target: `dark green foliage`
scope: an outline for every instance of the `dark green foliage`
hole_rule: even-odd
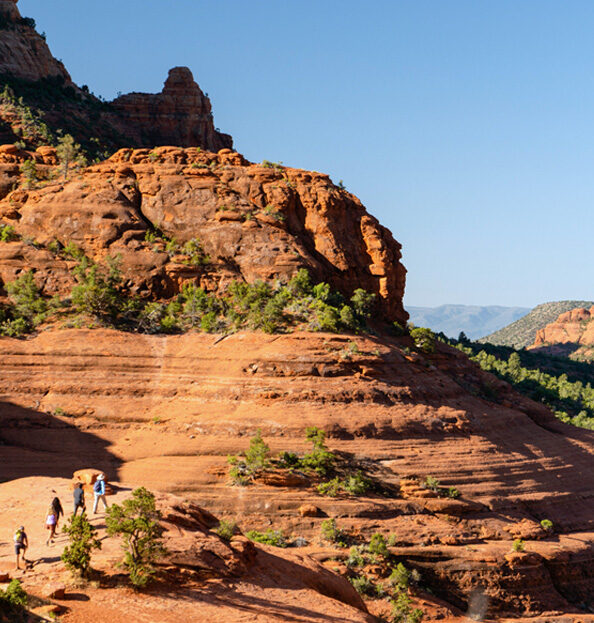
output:
[[[317,490],[319,494],[331,497],[336,497],[341,491],[347,494],[357,496],[362,495],[370,488],[371,484],[363,475],[361,471],[358,471],[354,474],[349,474],[343,479],[336,477],[322,484],[318,485]]]
[[[378,555],[384,557],[389,556],[389,551],[387,546],[386,541],[383,535],[379,533],[376,533],[372,535],[368,548],[369,553],[373,555]]]
[[[154,563],[166,552],[161,540],[163,529],[159,523],[162,514],[156,509],[155,498],[151,492],[142,487],[132,491],[132,497],[124,501],[122,505],[112,504],[107,511],[106,522],[108,536],[122,536],[125,555],[122,565],[129,571],[131,581],[135,586],[142,587],[151,581],[155,573]]]
[[[266,532],[261,532],[254,530],[249,531],[245,534],[250,540],[269,545],[283,548],[287,547],[287,542],[281,530],[268,529]]]
[[[40,291],[35,282],[33,271],[27,271],[15,280],[5,285],[10,301],[10,305],[0,313],[0,335],[17,336],[25,334],[44,321],[52,307],[48,301],[42,297]]]
[[[9,242],[18,240],[19,236],[16,232],[13,226],[9,224],[0,224],[0,242]]]
[[[525,544],[523,540],[518,538],[513,541],[512,546],[512,550],[515,552],[523,552],[525,548]]]
[[[391,585],[400,589],[404,590],[408,588],[411,577],[411,573],[401,561],[393,570],[389,578],[389,581]]]
[[[375,587],[372,581],[371,581],[366,575],[362,574],[349,578],[349,580],[357,592],[362,595],[375,596],[376,592]]]
[[[235,521],[220,520],[218,527],[213,531],[225,541],[230,541],[235,533],[237,526]]]
[[[27,189],[31,189],[35,187],[38,177],[37,169],[35,161],[31,159],[27,159],[23,164],[21,164],[19,168],[25,179],[25,185]]]
[[[591,379],[594,378],[594,365],[529,353],[522,351],[517,352],[507,348],[473,343],[465,345],[451,343],[466,354],[484,370],[491,372],[512,385],[516,390],[534,400],[546,404],[559,419],[567,423],[594,430],[594,390]],[[561,373],[557,376],[544,370]],[[570,374],[574,381],[569,380]]]
[[[433,353],[435,350],[435,334],[430,329],[422,327],[414,327],[409,330],[410,335],[414,341],[416,347],[426,353]]]
[[[28,595],[22,587],[21,582],[17,579],[12,579],[5,590],[0,589],[0,613],[12,613],[16,615],[16,613],[23,614],[23,610],[27,606],[28,600]],[[10,618],[5,620],[12,621],[17,619]]]
[[[313,445],[312,451],[304,455],[301,462],[304,468],[313,470],[321,475],[325,475],[334,467],[336,459],[334,454],[328,450],[325,444],[325,440],[326,432],[316,427],[308,427],[306,430],[306,437]]]
[[[71,516],[62,531],[69,536],[69,545],[66,546],[61,556],[62,561],[65,563],[66,567],[83,576],[87,575],[89,571],[92,551],[97,549],[101,549],[101,543],[97,538],[97,530],[91,525],[85,514],[78,516]]]
[[[95,316],[99,318],[106,317],[116,317],[121,307],[122,301],[122,296],[118,288],[121,284],[121,274],[119,268],[119,257],[107,257],[108,264],[107,269],[96,264],[84,256],[80,262],[72,271],[79,283],[72,290],[71,296],[72,304],[79,312]]]
[[[411,599],[406,590],[401,590],[396,595],[394,599],[392,599],[392,617],[391,621],[394,623],[420,623],[424,615],[423,611],[419,608],[413,609]]]
[[[79,144],[75,142],[74,138],[70,134],[66,134],[59,137],[56,148],[57,155],[61,166],[64,180],[67,180],[70,169],[70,167],[74,165],[79,167],[86,166],[86,160]]]
[[[270,448],[262,438],[260,428],[251,440],[249,448],[246,452],[244,461],[235,456],[231,456],[227,458],[231,466],[229,473],[232,483],[236,485],[244,486],[248,484],[264,469],[269,465]]]
[[[321,534],[323,539],[335,543],[341,543],[345,536],[343,531],[337,527],[335,518],[331,518],[322,521],[321,526]]]

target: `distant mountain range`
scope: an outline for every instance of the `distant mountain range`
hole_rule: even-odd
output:
[[[410,315],[410,320],[414,325],[427,327],[436,332],[442,332],[449,337],[456,338],[462,330],[467,337],[474,340],[492,333],[506,326],[529,313],[531,308],[517,307],[491,306],[476,306],[447,304],[436,307],[422,307],[408,306],[407,310]]]
[[[483,337],[479,341],[483,343],[487,342],[495,345],[508,346],[518,349],[534,344],[537,331],[544,328],[549,324],[554,322],[560,314],[578,308],[590,308],[594,303],[590,301],[568,300],[545,303],[537,306],[526,315],[511,324]]]

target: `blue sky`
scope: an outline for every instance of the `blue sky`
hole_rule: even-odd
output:
[[[424,0],[359,2],[348,0],[217,0],[104,0],[95,3],[70,0],[19,0],[21,14],[35,18],[56,57],[62,59],[76,82],[111,100],[118,91],[160,92],[169,68],[182,64],[191,68],[198,83],[212,100],[216,127],[233,135],[236,148],[251,160],[281,161],[287,165],[328,172],[335,181],[341,180],[403,244],[403,261],[408,270],[405,304],[434,306],[446,303],[515,305],[530,307],[549,300],[592,298],[594,174],[594,3],[589,1],[507,0]]]

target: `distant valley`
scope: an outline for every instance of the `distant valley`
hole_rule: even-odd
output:
[[[477,339],[494,332],[512,323],[530,312],[530,308],[497,306],[478,306],[446,304],[438,307],[426,307],[408,306],[407,310],[410,315],[410,322],[417,326],[427,327],[436,332],[442,332],[449,337],[457,337],[462,330],[471,339]]]

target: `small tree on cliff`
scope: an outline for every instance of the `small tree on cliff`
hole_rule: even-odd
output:
[[[67,180],[69,171],[71,165],[76,163],[80,164],[84,164],[84,157],[81,150],[81,146],[75,142],[74,138],[69,134],[61,136],[58,140],[58,144],[56,148],[57,155],[61,165],[64,178],[64,180]]]
[[[135,586],[142,587],[150,582],[155,573],[154,562],[166,552],[161,540],[164,529],[159,523],[162,514],[156,507],[154,494],[142,487],[132,491],[132,498],[124,501],[122,506],[114,504],[109,507],[106,519],[107,533],[111,536],[118,535],[122,537],[125,554],[122,564],[129,572],[131,581]]]

